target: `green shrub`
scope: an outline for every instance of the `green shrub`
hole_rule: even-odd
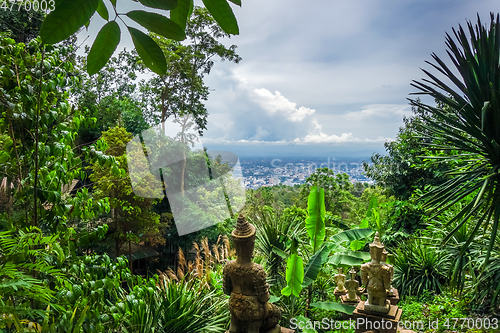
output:
[[[446,280],[446,273],[445,268],[444,255],[431,246],[419,239],[413,238],[396,250],[394,256],[394,277],[393,286],[397,288],[402,297],[413,295],[420,295],[426,290],[437,293],[440,293]]]

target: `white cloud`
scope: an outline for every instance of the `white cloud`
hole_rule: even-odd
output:
[[[319,134],[309,134],[303,139],[296,138],[294,141],[296,143],[343,143],[352,142],[354,139],[352,133],[344,133],[340,136],[334,135],[328,135],[324,133],[320,132]]]
[[[297,109],[297,103],[291,102],[278,91],[273,94],[268,90],[264,88],[254,89],[252,93],[252,97],[253,101],[259,105],[271,115],[275,115],[276,114],[284,116],[287,119],[293,122],[300,122],[305,118],[315,113],[315,110],[302,106]]]
[[[373,104],[362,107],[364,108],[360,111],[350,112],[342,116],[347,120],[360,121],[368,121],[374,118],[383,118],[397,116],[400,118],[403,118],[403,116],[411,116],[411,106],[404,104],[405,105],[393,104]]]

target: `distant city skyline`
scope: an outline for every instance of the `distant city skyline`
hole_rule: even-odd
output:
[[[348,160],[338,159],[334,160],[330,159],[303,159],[289,158],[285,159],[269,158],[256,158],[241,158],[240,161],[241,173],[243,177],[243,182],[246,189],[256,189],[260,187],[280,185],[281,184],[291,186],[304,184],[307,178],[319,168],[327,167],[331,169],[336,173],[347,173],[351,182],[359,182],[373,184],[374,181],[364,176],[362,162],[360,159],[346,159]]]

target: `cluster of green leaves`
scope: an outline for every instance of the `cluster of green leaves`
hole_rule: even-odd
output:
[[[146,67],[161,76],[167,72],[167,61],[162,51],[156,42],[145,33],[126,24],[126,22],[122,19],[126,17],[149,31],[160,35],[166,38],[180,41],[186,38],[185,30],[187,21],[193,9],[193,0],[170,0],[166,1],[150,0],[138,0],[142,5],[155,9],[170,11],[170,18],[155,12],[150,12],[139,10],[133,10],[126,13],[117,13],[117,6],[126,1],[108,0],[115,15],[110,15],[105,0],[57,0],[54,11],[48,14],[43,23],[40,32],[44,44],[53,44],[65,40],[84,26],[88,26],[93,15],[97,13],[107,22],[101,29],[95,39],[87,58],[87,71],[91,76],[103,68],[116,49],[121,37],[120,26],[117,22],[118,18],[124,23],[133,41],[136,50]],[[204,4],[217,23],[226,33],[235,35],[239,33],[238,25],[230,4],[225,0],[203,0]],[[235,4],[241,6],[241,0],[230,0]]]
[[[313,284],[316,279],[323,265],[328,262],[337,266],[342,265],[350,266],[353,265],[359,265],[364,262],[367,258],[366,256],[349,250],[349,246],[353,246],[355,250],[359,250],[357,241],[372,234],[372,229],[353,229],[340,232],[335,234],[326,241],[325,210],[325,197],[324,190],[317,186],[312,186],[308,199],[308,216],[304,222],[304,226],[309,237],[309,244],[304,244],[303,240],[297,239],[293,240],[288,257],[285,274],[286,286],[281,290],[281,294],[286,297],[300,297],[303,288],[308,288],[308,295],[306,309],[310,306],[330,310],[335,310],[348,313],[352,313],[354,308],[341,304],[329,302],[316,302],[312,303],[312,294]],[[306,265],[304,266],[303,256],[309,257]],[[303,243],[304,247],[298,247],[299,243]],[[330,256],[333,251],[335,254]]]
[[[479,17],[476,26],[468,21],[466,30],[460,26],[458,31],[453,30],[455,39],[447,35],[448,54],[455,68],[448,67],[437,55],[432,54],[435,64],[430,63],[443,77],[452,83],[448,85],[435,75],[424,70],[428,78],[421,82],[414,81],[413,86],[419,90],[418,94],[430,95],[448,108],[440,108],[424,104],[417,100],[411,100],[412,104],[427,111],[433,117],[426,117],[426,132],[421,135],[431,141],[425,144],[434,149],[444,152],[443,156],[429,156],[437,163],[460,160],[464,162],[449,172],[450,179],[425,194],[426,206],[437,214],[446,210],[469,195],[474,193],[474,199],[463,208],[448,224],[459,221],[455,228],[442,240],[446,242],[473,216],[477,217],[475,227],[462,249],[462,254],[477,236],[480,228],[491,229],[489,244],[486,248],[484,267],[488,265],[491,252],[495,244],[500,218],[500,192],[498,191],[500,179],[499,171],[500,167],[500,88],[500,24],[499,17],[492,14],[489,27],[483,25]],[[437,137],[442,139],[433,140]]]
[[[76,82],[77,78],[67,75],[73,71],[72,63],[61,59],[70,51],[66,49],[50,48],[43,50],[39,40],[33,40],[26,46],[7,38],[1,38],[2,51],[0,55],[0,68],[2,72],[2,85],[0,89],[0,98],[3,102],[0,106],[0,144],[3,148],[0,154],[0,178],[4,183],[3,189],[9,204],[1,208],[0,220],[6,230],[16,226],[39,225],[54,231],[64,227],[65,223],[73,218],[90,218],[107,209],[106,201],[90,202],[87,190],[74,197],[63,196],[74,180],[85,176],[82,172],[82,161],[92,159],[104,165],[111,165],[115,163],[114,157],[103,154],[99,149],[102,143],[74,151],[77,130],[81,125],[87,126],[96,119],[82,117],[68,102],[67,86]]]
[[[443,254],[432,246],[419,239],[412,239],[405,243],[401,244],[394,254],[394,279],[393,283],[394,287],[398,289],[402,297],[409,295],[421,295],[425,290],[436,293],[440,293],[446,282],[446,271],[445,258]]]
[[[2,254],[0,258],[0,296],[0,313],[5,314],[34,316],[43,312],[32,305],[40,303],[46,306],[54,302],[54,291],[47,286],[43,278],[61,280],[65,274],[48,260],[51,254],[51,249],[56,243],[59,235],[44,236],[39,228],[31,227],[17,231],[6,231],[0,232],[0,250]]]
[[[135,158],[132,156],[127,157],[126,152],[126,146],[133,136],[122,127],[116,127],[102,133],[102,140],[107,146],[106,154],[115,157],[123,172],[117,175],[113,168],[117,169],[117,166],[102,166],[95,162],[92,168],[93,172],[90,177],[93,184],[94,190],[93,197],[97,199],[107,199],[113,212],[111,225],[107,236],[113,238],[115,242],[115,253],[118,254],[122,246],[129,238],[131,233],[139,238],[151,241],[162,237],[159,228],[159,215],[150,210],[156,200],[137,196],[134,192],[128,172],[127,158]],[[147,170],[149,166],[146,165],[142,167]]]
[[[126,333],[145,333],[150,332],[173,333],[181,333],[224,332],[229,318],[227,310],[227,300],[221,293],[221,289],[208,290],[201,287],[201,281],[197,279],[175,281],[164,279],[149,279],[149,281],[141,281],[127,296],[123,301],[117,304],[115,310],[123,319],[120,328]]]
[[[198,127],[199,133],[206,129],[206,123],[207,111],[203,103],[208,98],[209,90],[204,81],[204,76],[209,74],[214,64],[214,58],[218,57],[221,61],[229,61],[237,63],[242,59],[236,54],[236,45],[227,47],[218,40],[230,37],[217,23],[206,8],[195,7],[186,25],[186,40],[182,43],[168,39],[163,36],[156,34],[151,35],[162,51],[167,60],[167,71],[161,75],[155,76],[140,86],[141,96],[145,117],[150,121],[156,124],[166,121],[169,117],[181,115],[188,113],[193,116]]]

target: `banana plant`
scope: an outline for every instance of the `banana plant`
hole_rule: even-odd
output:
[[[327,241],[325,239],[325,213],[324,190],[317,186],[312,186],[310,192],[308,199],[308,217],[305,224],[313,251],[313,255],[309,259],[305,267],[303,265],[303,259],[299,255],[297,246],[292,246],[291,254],[287,261],[286,276],[287,285],[281,291],[282,295],[289,297],[291,296],[298,297],[303,289],[307,287],[309,291],[308,305],[324,309],[335,310],[351,314],[354,308],[343,304],[322,302],[310,304],[312,292],[312,284],[316,279],[323,265],[328,262],[333,262],[337,264],[350,265],[358,265],[367,259],[366,255],[353,251],[348,250],[346,246],[354,242],[367,237],[373,233],[372,229],[367,228],[347,230],[336,234]],[[334,256],[330,257],[331,252],[336,252]]]

